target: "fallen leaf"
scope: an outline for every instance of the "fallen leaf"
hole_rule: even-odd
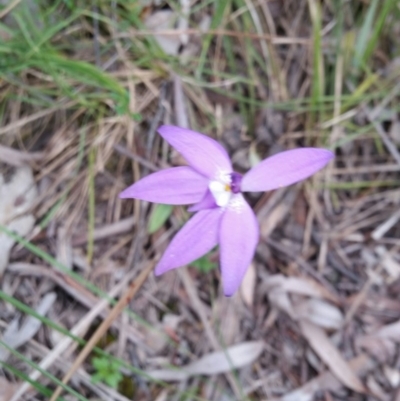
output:
[[[263,238],[267,238],[288,215],[289,211],[293,209],[293,204],[295,200],[296,191],[290,191],[284,195],[280,202],[276,204],[274,208],[268,213],[268,218],[260,218],[260,233]],[[262,209],[259,216],[261,216],[264,214]],[[268,203],[264,206],[268,209]]]
[[[215,330],[218,334],[225,346],[229,346],[237,342],[238,335],[240,334],[240,319],[238,319],[238,311],[243,306],[239,297],[228,298],[226,297],[220,297],[213,303],[212,314],[212,322]]]
[[[0,224],[21,236],[26,236],[33,228],[35,220],[32,214],[26,214],[32,206],[37,196],[37,191],[32,172],[28,165],[17,169],[10,182],[5,183],[4,177],[0,173]],[[2,275],[9,261],[10,252],[15,242],[13,238],[4,233],[0,233],[0,276]]]
[[[377,382],[373,375],[369,375],[366,380],[366,382],[369,392],[375,396],[378,399],[382,401],[389,401],[391,397],[387,394],[385,392],[381,385]]]
[[[180,0],[181,9],[179,14],[178,29],[178,30],[183,31],[187,30],[189,27],[189,18],[191,5],[191,1],[189,0]],[[189,41],[189,35],[186,33],[181,33],[180,38],[180,40],[183,45],[187,45]]]
[[[214,352],[204,356],[198,360],[188,365],[179,368],[171,369],[164,369],[148,371],[145,373],[154,379],[168,381],[176,381],[185,380],[194,375],[203,375],[210,376],[231,371],[233,369],[238,369],[255,361],[262,353],[264,346],[263,342],[259,341],[255,341],[253,342],[246,342],[230,347],[223,351]]]
[[[71,238],[68,231],[65,226],[60,226],[57,230],[57,245],[56,257],[59,262],[69,269],[72,269],[73,261],[73,253],[71,241]]]
[[[0,401],[6,401],[10,400],[18,384],[12,383],[11,383],[4,378],[0,376]]]
[[[253,305],[255,285],[256,281],[256,272],[254,264],[252,262],[246,272],[241,285],[240,288],[240,292],[244,302],[249,308]]]
[[[391,283],[396,281],[400,276],[400,265],[391,254],[384,246],[380,246],[376,247],[376,252],[381,258],[380,263],[385,270],[389,276],[388,283]]]
[[[323,328],[330,329],[336,329],[340,328],[342,324],[344,319],[343,315],[339,309],[331,304],[327,302],[320,299],[312,298],[296,303],[294,303],[293,307],[295,311],[296,315],[298,319],[303,319],[307,320],[312,323]]]
[[[258,142],[254,141],[250,144],[249,151],[249,163],[251,167],[253,167],[260,163],[262,160],[260,156],[258,155],[256,147],[257,147],[257,143]]]
[[[395,389],[396,388],[400,385],[400,371],[391,367],[387,365],[384,365],[383,368],[383,372],[389,383],[390,383],[391,387]]]
[[[18,320],[17,318],[12,321],[7,328],[2,338],[2,341],[11,348],[15,349],[26,343],[28,341],[33,338],[41,326],[42,322],[33,316],[28,316],[20,329],[18,326]],[[43,298],[35,310],[40,316],[45,316],[56,300],[56,293],[48,293]],[[10,353],[6,348],[0,346],[0,361],[6,361]]]
[[[389,135],[398,146],[400,143],[400,121],[396,120],[392,122],[391,127],[389,131]],[[399,60],[399,58],[397,58],[397,64],[400,65]]]
[[[168,399],[168,390],[165,390],[165,389],[161,391],[155,399],[154,401],[167,401]]]
[[[173,74],[174,92],[174,103],[175,113],[177,125],[183,128],[189,128],[189,120],[187,112],[187,101],[183,89],[182,80],[180,76]]]
[[[295,313],[289,296],[287,292],[283,291],[281,287],[277,286],[278,287],[274,287],[268,291],[268,298],[270,303],[278,309],[286,313],[294,320],[298,319],[297,318]]]
[[[274,275],[266,278],[267,291],[275,287],[279,287],[282,291],[319,298],[324,298],[329,300],[335,303],[339,303],[337,297],[329,292],[328,290],[318,283],[312,280],[301,277],[286,277],[282,275]]]
[[[23,166],[30,162],[35,161],[40,161],[44,156],[44,152],[36,152],[30,153],[11,148],[12,147],[7,147],[0,144],[0,160],[3,162],[8,164],[12,166],[19,167]]]
[[[380,240],[392,227],[396,225],[400,218],[400,210],[397,210],[396,212],[391,215],[388,219],[381,224],[376,227],[371,234],[371,237],[376,241]],[[380,248],[382,247],[377,247]]]
[[[177,19],[177,14],[171,10],[160,10],[155,12],[148,17],[145,22],[146,27],[154,32],[159,32],[167,30],[174,29],[174,25]],[[157,34],[153,37],[166,54],[171,55],[177,55],[179,47],[181,44],[181,38],[177,35],[167,35]]]
[[[384,326],[377,330],[373,332],[356,338],[356,345],[358,348],[367,350],[368,352],[379,360],[386,359],[389,355],[393,355],[396,349],[396,343],[400,343],[400,321],[390,324]]]
[[[356,349],[361,349],[367,351],[369,355],[373,356],[376,360],[382,362],[387,359],[396,352],[396,346],[394,342],[390,339],[386,338],[382,338],[374,336],[359,336],[355,338],[355,343]]]
[[[340,381],[329,371],[321,374],[316,378],[311,380],[298,389],[286,394],[280,398],[273,400],[276,401],[311,401],[315,399],[313,394],[323,391],[336,391],[340,390],[342,386]],[[362,354],[348,362],[350,366],[359,376],[363,376],[367,372],[375,368],[377,364],[374,359],[365,354]]]
[[[303,320],[299,322],[303,334],[311,347],[329,368],[336,377],[346,386],[355,391],[362,393],[366,391],[362,383],[348,363],[342,356],[335,346],[332,343],[324,331],[320,328],[311,323],[309,323]]]
[[[397,321],[397,322],[384,326],[369,336],[373,336],[383,338],[387,338],[397,342],[400,342],[400,321]]]

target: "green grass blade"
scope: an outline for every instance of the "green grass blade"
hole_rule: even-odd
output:
[[[10,347],[0,339],[0,345],[7,349],[11,353],[16,357],[25,363],[33,369],[38,371],[45,377],[49,379],[54,383],[63,388],[64,390],[73,395],[80,401],[88,401],[86,397],[84,397],[76,391],[69,386],[65,384],[60,380],[53,375],[48,372],[40,367],[22,354]]]
[[[358,69],[364,60],[364,56],[371,33],[373,29],[373,23],[376,12],[379,2],[379,0],[372,0],[370,4],[362,26],[356,41],[353,62],[354,68]]]
[[[231,0],[217,0],[214,4],[215,9],[211,23],[210,28],[212,30],[220,28],[223,20],[224,15],[228,10],[228,6],[230,8]],[[198,66],[195,73],[196,78],[200,80],[202,76],[207,57],[209,56],[208,53],[213,37],[214,36],[210,34],[205,36],[202,41],[202,49],[198,63]]]

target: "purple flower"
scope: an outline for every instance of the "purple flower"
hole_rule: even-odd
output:
[[[310,176],[325,166],[334,156],[330,150],[314,148],[303,148],[286,151],[269,157],[254,167],[244,175],[234,172],[227,152],[219,143],[205,135],[186,129],[174,126],[161,126],[158,131],[163,138],[185,158],[189,166],[169,168],[149,175],[127,188],[120,194],[120,198],[134,198],[157,203],[177,205],[195,204],[188,209],[196,213],[174,237],[155,269],[155,274],[160,275],[170,270],[190,263],[208,252],[219,243],[220,249],[220,262],[224,295],[231,296],[236,292],[254,255],[259,236],[259,231],[256,217],[241,192],[254,192],[271,190],[290,185]]]

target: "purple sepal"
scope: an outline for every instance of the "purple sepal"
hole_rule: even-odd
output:
[[[264,160],[253,168],[242,177],[241,190],[247,192],[256,192],[267,191],[290,185],[309,177],[325,166],[334,156],[332,152],[326,149],[310,148],[300,148],[279,153]]]
[[[189,212],[194,212],[207,209],[212,209],[218,207],[213,196],[209,190],[207,190],[205,195],[203,199],[199,202],[194,205],[190,206],[188,209]]]
[[[218,242],[218,232],[220,221],[222,216],[221,209],[215,209],[203,210],[196,213],[183,227],[174,237],[164,253],[161,259],[155,268],[155,275],[160,275],[175,268],[186,265],[199,258],[214,248]]]
[[[208,181],[205,177],[198,173],[190,167],[185,166],[166,169],[149,175],[143,178],[120,193],[119,198],[134,198],[157,203],[179,205],[197,203],[203,198],[205,193],[208,188]]]
[[[258,222],[252,210],[241,194],[233,196],[231,201],[224,213],[221,223],[219,233],[221,271],[222,277],[223,291],[226,296],[232,296],[237,290],[253,258],[259,238],[259,233]]]
[[[214,179],[221,174],[232,172],[232,166],[228,155],[225,149],[218,142],[207,136],[188,129],[172,126],[164,125],[157,130],[163,138],[182,155],[191,166],[197,171],[210,179]]]

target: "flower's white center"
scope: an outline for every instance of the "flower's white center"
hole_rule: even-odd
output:
[[[225,183],[218,181],[214,180],[209,183],[209,189],[212,194],[214,198],[216,203],[219,207],[223,207],[227,206],[231,198],[232,194],[231,190],[230,185],[229,183]]]
[[[242,195],[241,194],[237,194],[233,196],[229,203],[228,208],[238,214],[240,214],[243,212],[245,205],[245,201]]]

